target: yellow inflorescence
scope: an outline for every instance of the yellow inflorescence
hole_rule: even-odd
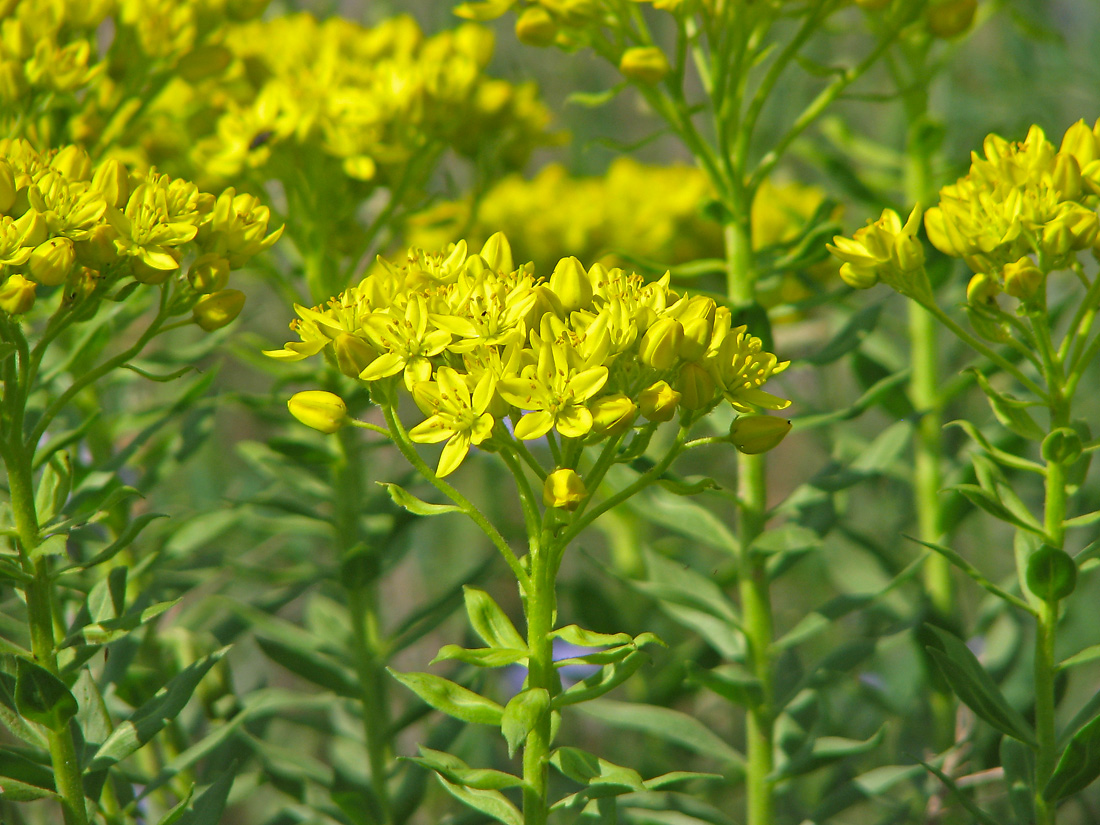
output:
[[[651,421],[669,421],[675,413],[702,414],[725,400],[742,413],[756,408],[781,409],[790,403],[761,389],[767,380],[787,367],[743,326],[732,327],[730,311],[704,296],[682,295],[670,289],[668,275],[652,284],[633,274],[595,264],[586,270],[575,257],[561,260],[549,279],[535,276],[533,264],[515,267],[509,242],[499,233],[492,236],[478,254],[470,254],[464,240],[439,255],[413,249],[402,263],[383,261],[359,284],[317,308],[296,307],[299,317],[290,325],[300,338],[267,355],[292,362],[324,351],[344,371],[370,383],[400,378],[428,419],[409,432],[413,441],[447,443],[437,472],[443,476],[458,467],[471,446],[490,438],[502,419],[513,419],[515,437],[524,440],[542,437],[552,430],[563,437],[597,440],[627,432],[639,412]]]
[[[28,283],[50,287],[67,285],[66,300],[79,301],[129,275],[142,283],[159,283],[179,274],[182,257],[199,255],[204,267],[225,276],[190,282],[192,300],[208,295],[199,323],[205,330],[218,327],[212,308],[218,307],[225,324],[239,311],[244,297],[234,290],[223,290],[230,269],[240,268],[254,255],[272,245],[282,231],[268,232],[269,211],[249,196],[236,195],[231,188],[218,197],[201,191],[192,183],[150,171],[131,172],[112,159],[94,166],[86,151],[70,145],[58,151],[38,152],[25,140],[0,139],[0,273],[7,277],[0,289],[0,308],[10,314],[22,314],[32,307],[36,291]]]
[[[984,140],[984,157],[974,153],[969,174],[940,190],[940,201],[924,214],[924,226],[931,244],[946,255],[962,258],[976,275],[968,293],[972,304],[986,302],[1002,291],[1026,301],[1036,294],[1046,273],[1068,266],[1079,253],[1090,249],[1100,255],[1100,219],[1096,213],[1100,198],[1100,121],[1092,128],[1080,120],[1067,131],[1059,148],[1050,142],[1040,128],[1033,125],[1023,142],[1011,143],[994,134]],[[919,208],[903,226],[895,213],[887,209],[879,220],[856,232],[852,239],[837,236],[830,250],[845,263],[840,273],[852,286],[869,287],[880,278],[901,292],[921,298],[918,273],[923,272],[923,255],[915,238]]]

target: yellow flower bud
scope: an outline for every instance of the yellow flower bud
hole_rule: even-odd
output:
[[[123,208],[129,199],[130,191],[130,174],[121,163],[114,159],[108,159],[100,164],[92,176],[91,183],[91,188],[102,194],[109,207]]]
[[[515,32],[518,40],[527,45],[538,47],[550,46],[554,41],[558,31],[558,27],[546,9],[540,6],[531,6],[521,13],[516,23]]]
[[[997,280],[985,273],[978,273],[971,278],[967,287],[966,294],[968,303],[975,306],[992,303],[1001,290]]]
[[[560,259],[550,278],[549,287],[561,301],[563,309],[567,313],[590,306],[593,298],[593,288],[590,280],[583,266],[576,257]]]
[[[73,145],[68,145],[59,151],[50,162],[50,166],[59,172],[69,181],[86,181],[91,176],[92,166],[91,158],[83,148]]]
[[[201,298],[194,306],[192,312],[195,323],[205,331],[212,331],[224,327],[235,319],[240,313],[245,303],[245,294],[239,290],[231,289],[225,289]]]
[[[230,274],[230,268],[228,260],[214,252],[201,256],[194,261],[188,270],[187,277],[193,288],[198,292],[204,294],[214,293],[225,288],[228,282]]]
[[[615,437],[629,430],[637,414],[637,407],[631,399],[622,393],[606,396],[598,399],[589,405],[589,409],[592,415],[592,432],[600,436]]]
[[[642,363],[659,371],[668,370],[677,362],[684,339],[684,327],[678,320],[668,317],[660,317],[647,330],[642,338],[639,348],[639,359]]]
[[[1055,156],[1052,180],[1055,188],[1064,200],[1071,201],[1076,200],[1080,197],[1082,190],[1082,183],[1081,168],[1076,158],[1070,153],[1060,152]]]
[[[977,0],[947,0],[930,5],[927,12],[929,29],[935,37],[946,39],[954,37],[963,33],[971,26],[977,7]]]
[[[0,310],[12,315],[22,314],[30,310],[35,301],[36,284],[16,272],[8,278],[0,288]]]
[[[681,394],[672,388],[667,382],[662,380],[655,383],[639,394],[638,405],[643,416],[652,422],[664,422],[672,419],[681,398]]]
[[[380,354],[362,338],[346,333],[341,333],[334,341],[334,351],[338,367],[342,373],[351,378],[357,378]]]
[[[878,283],[879,278],[877,268],[873,267],[864,267],[855,265],[851,263],[843,263],[839,271],[839,274],[842,280],[851,287],[858,289],[868,289]]]
[[[5,214],[11,209],[15,202],[16,198],[16,189],[13,169],[9,163],[0,157],[0,214]]]
[[[1082,169],[1092,162],[1100,158],[1100,143],[1093,132],[1083,120],[1079,120],[1066,131],[1060,147],[1060,153],[1069,154],[1075,158]]]
[[[566,468],[556,470],[548,475],[543,485],[543,499],[546,506],[573,511],[583,501],[587,493],[583,480],[574,470]]]
[[[753,455],[767,452],[780,444],[792,427],[789,420],[764,414],[740,415],[733,423],[730,430],[730,440],[741,453]]]
[[[335,433],[346,423],[347,417],[346,403],[338,396],[326,391],[312,390],[297,393],[288,400],[288,409],[296,419],[307,426],[327,434]]]
[[[481,250],[480,256],[488,265],[491,270],[498,272],[510,273],[515,269],[512,251],[506,236],[501,232],[496,232],[488,238]]]
[[[1030,300],[1041,287],[1044,281],[1044,274],[1029,257],[1024,257],[1012,263],[1006,264],[1003,270],[1004,291],[1011,296],[1023,301]]]
[[[622,74],[629,79],[650,85],[655,85],[665,78],[671,69],[665,54],[658,47],[635,47],[626,50],[621,57],[619,68]]]
[[[28,261],[29,273],[34,280],[44,285],[55,286],[64,283],[75,262],[75,252],[73,242],[67,238],[60,237],[50,239],[38,245],[32,252]]]
[[[695,411],[707,408],[714,401],[716,386],[713,377],[705,368],[696,363],[687,363],[681,368],[677,383],[677,389],[681,395],[680,405],[687,410]]]

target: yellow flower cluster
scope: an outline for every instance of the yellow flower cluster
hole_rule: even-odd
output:
[[[37,286],[66,286],[63,299],[73,303],[99,297],[121,279],[131,276],[141,283],[156,284],[180,273],[184,254],[196,256],[189,269],[187,291],[196,322],[204,329],[214,329],[232,320],[243,306],[243,293],[225,288],[231,269],[241,268],[251,257],[274,243],[282,231],[268,232],[269,211],[249,195],[238,195],[230,188],[217,197],[199,190],[193,183],[151,171],[133,172],[111,158],[95,165],[84,150],[75,146],[39,153],[26,140],[0,139],[0,274],[7,276],[0,288],[0,309],[11,315],[23,314],[33,307]]]
[[[974,153],[969,174],[941,190],[939,203],[925,212],[924,224],[929,240],[941,253],[962,258],[976,275],[968,293],[972,303],[988,302],[1001,291],[1027,301],[1043,283],[1043,273],[1066,267],[1080,252],[1090,249],[1100,256],[1100,218],[1096,212],[1100,199],[1100,121],[1092,128],[1080,120],[1067,131],[1057,149],[1038,126],[1032,126],[1023,142],[1011,143],[993,133],[984,140],[984,157]],[[915,236],[919,226],[919,207],[904,226],[894,211],[885,210],[881,219],[856,232],[853,239],[837,237],[829,248],[844,263],[840,274],[849,284],[865,289],[881,278],[897,290],[922,300],[931,298],[923,272],[923,252]]]
[[[532,263],[516,267],[508,240],[497,232],[473,255],[463,240],[444,253],[430,254],[413,248],[402,263],[383,261],[359,284],[317,308],[295,307],[299,317],[290,325],[300,339],[266,354],[293,362],[324,351],[346,375],[371,383],[388,381],[383,398],[399,377],[427,418],[408,433],[415,442],[447,442],[437,470],[442,477],[458,467],[472,446],[490,439],[506,418],[514,423],[514,435],[522,441],[541,437],[553,430],[565,438],[596,441],[629,431],[639,414],[650,422],[670,421],[676,414],[701,415],[725,400],[737,410],[782,409],[790,403],[761,389],[766,380],[787,368],[742,326],[732,327],[730,311],[706,297],[682,295],[670,289],[668,275],[652,284],[620,269],[594,264],[586,270],[576,258],[561,259],[548,279],[535,276]]]
[[[301,169],[303,148],[336,161],[343,175],[358,181],[371,181],[440,145],[472,157],[491,143],[507,165],[522,165],[532,148],[547,142],[548,110],[539,102],[534,84],[517,85],[488,77],[484,71],[494,49],[491,31],[470,23],[427,39],[410,16],[395,17],[369,29],[339,17],[320,21],[306,13],[228,27],[224,43],[234,59],[214,88],[175,83],[156,104],[159,111],[173,116],[164,120],[165,130],[180,122],[179,112],[202,112],[202,119],[185,118],[190,126],[214,123],[213,130],[189,136],[198,143],[193,154],[195,167],[216,178],[227,179],[268,164],[279,154]],[[181,139],[160,135],[168,144]]]

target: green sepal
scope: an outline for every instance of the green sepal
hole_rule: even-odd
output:
[[[1010,705],[977,658],[961,640],[940,628],[930,625],[929,629],[938,639],[940,647],[926,646],[928,651],[959,699],[979,716],[998,730],[1034,747],[1034,735],[1023,716]]]
[[[1100,716],[1097,716],[1074,733],[1061,756],[1050,779],[1043,790],[1043,797],[1051,803],[1072,795],[1090,785],[1100,774]]]
[[[994,415],[1005,428],[1027,440],[1041,442],[1047,435],[1025,408],[1038,405],[1037,403],[1021,401],[1006,393],[1001,393],[994,389],[985,375],[975,368],[966,370],[974,375],[980,388],[988,399]]]
[[[16,659],[17,665],[17,672],[14,698],[17,711],[26,719],[55,731],[62,730],[78,711],[78,703],[68,687],[57,676],[34,662],[21,657]]]
[[[403,761],[412,762],[435,772],[452,784],[477,790],[498,790],[524,786],[523,778],[498,770],[472,768],[455,755],[419,746],[420,757],[398,757]]]
[[[444,678],[426,673],[401,673],[387,667],[388,672],[396,679],[419,696],[428,705],[455,718],[471,723],[497,726],[501,724],[504,708],[497,703]]]
[[[441,648],[429,664],[433,665],[439,662],[455,660],[478,667],[491,668],[503,667],[526,660],[529,656],[529,651],[525,648],[520,650],[503,648],[487,648],[467,649],[451,643]]]
[[[1075,589],[1077,580],[1077,567],[1072,557],[1062,549],[1045,544],[1038,548],[1028,559],[1026,571],[1026,581],[1028,588],[1034,595],[1043,600],[1061,600],[1070,595]]]
[[[487,592],[464,585],[463,590],[466,610],[471,625],[477,634],[489,647],[527,651],[527,644],[503,610]]]
[[[453,784],[437,774],[437,778],[440,783],[451,795],[468,806],[506,825],[523,825],[523,818],[520,812],[503,794],[495,790],[480,790]]]
[[[423,516],[432,516],[455,512],[461,512],[461,508],[452,504],[434,504],[423,501],[396,484],[384,482],[377,482],[380,486],[384,487],[395,504],[416,515]]]
[[[507,743],[510,759],[514,755],[529,734],[548,711],[550,706],[550,694],[545,688],[528,688],[514,695],[505,707],[501,723],[501,729]]]

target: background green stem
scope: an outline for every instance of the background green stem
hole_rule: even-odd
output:
[[[545,540],[549,533],[543,532],[543,538],[532,545],[537,548],[531,557],[530,584],[527,590],[526,608],[527,622],[527,641],[530,653],[527,688],[544,688],[552,696],[556,691],[551,632],[553,621],[555,595],[553,566],[551,562],[552,548]],[[546,710],[526,738],[523,756],[523,777],[525,784],[523,795],[523,825],[546,825],[549,809],[548,784],[548,764],[551,734],[550,710]]]

